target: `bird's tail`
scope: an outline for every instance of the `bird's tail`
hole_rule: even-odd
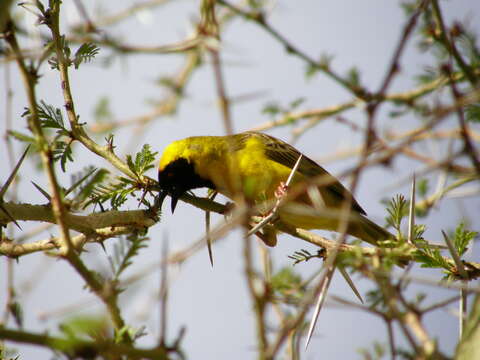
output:
[[[366,217],[362,215],[357,219],[351,222],[348,227],[347,233],[354,236],[359,238],[373,245],[378,245],[382,241],[390,239],[395,239],[395,236],[382,227],[370,220]]]
[[[299,228],[308,229],[319,229],[335,231],[339,231],[341,223],[339,219],[342,215],[341,210],[328,208],[322,210],[312,209],[312,207],[296,203],[287,204],[280,210],[279,215],[281,220],[286,223]],[[395,236],[363,215],[351,212],[347,230],[347,234],[354,236],[371,244],[377,246],[382,241],[390,239],[395,239]]]

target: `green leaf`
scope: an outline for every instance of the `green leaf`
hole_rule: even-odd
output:
[[[132,339],[132,341],[135,341],[140,338],[149,334],[146,331],[146,326],[141,326],[140,328],[136,329],[129,325],[126,325],[117,331],[115,331],[114,339],[115,343],[120,343],[124,342],[125,338],[125,335],[127,335],[127,338]]]
[[[93,173],[84,181],[80,187],[76,187],[73,191],[76,201],[81,203],[90,197],[96,187],[107,179],[109,174],[108,170],[102,168],[97,170]],[[72,183],[75,183],[93,170],[91,166],[76,174],[72,178]]]
[[[388,225],[389,225],[396,229],[400,234],[401,230],[401,224],[402,220],[408,213],[408,203],[403,195],[398,194],[390,200],[387,206],[387,211],[389,215],[386,219]]]
[[[147,247],[146,242],[150,238],[143,236],[141,236],[135,233],[134,233],[122,238],[114,244],[114,255],[108,257],[113,273],[114,271],[114,280],[118,280],[121,274],[133,263],[132,260],[138,254],[141,249]]]
[[[374,341],[373,345],[373,349],[369,350],[368,348],[360,348],[357,350],[364,360],[380,360],[385,357],[384,356],[386,353],[385,349],[385,345],[384,345],[377,341]]]
[[[273,291],[282,296],[286,297],[286,300],[290,299],[294,300],[303,297],[306,289],[304,285],[301,276],[294,271],[291,267],[282,267],[277,273],[272,276],[271,280],[271,284]]]
[[[42,127],[49,128],[61,129],[65,129],[63,118],[61,110],[50,105],[41,100],[38,106],[38,115],[41,122]]]
[[[355,67],[353,67],[348,71],[347,76],[347,81],[353,86],[359,86],[360,84],[360,75],[358,69]]]
[[[365,300],[369,308],[374,309],[381,310],[385,310],[387,307],[385,303],[385,299],[381,290],[377,289],[372,289],[366,293]]]
[[[459,36],[455,37],[455,41],[459,48],[462,54],[468,57],[470,66],[472,70],[476,70],[473,68],[480,65],[480,52],[477,46],[477,37],[475,33],[471,30],[467,30],[462,26],[457,26],[455,27],[461,31],[461,33]]]
[[[318,62],[318,67],[322,69],[327,69],[329,68],[334,57],[333,56],[333,55],[326,54],[322,54],[319,61]]]
[[[154,163],[157,155],[158,155],[158,152],[152,152],[150,145],[146,144],[145,144],[140,152],[136,154],[135,162],[135,166],[138,174],[142,174],[150,169],[154,167]]]
[[[73,63],[75,67],[75,69],[79,69],[80,64],[84,63],[89,62],[98,54],[100,49],[99,48],[96,44],[90,43],[84,43],[79,47],[75,53],[73,60]]]
[[[287,257],[295,261],[294,264],[295,265],[301,262],[305,262],[313,258],[320,258],[320,257],[322,250],[318,250],[316,254],[312,254],[308,251],[304,249],[299,250],[301,251],[295,251],[293,255],[290,255]]]
[[[183,95],[184,90],[183,86],[180,86],[177,79],[167,76],[162,76],[156,80],[156,84],[167,89],[177,96],[182,97]],[[157,100],[152,100],[153,104],[158,104]]]
[[[81,340],[98,339],[104,336],[105,333],[108,333],[109,325],[108,321],[105,317],[101,316],[85,315],[80,316],[76,316],[68,319],[64,322],[60,324],[59,329],[65,334],[68,339],[72,340],[73,344],[77,340]]]
[[[94,117],[96,122],[104,122],[109,121],[113,118],[113,114],[110,107],[110,101],[108,97],[104,96],[102,97],[101,97],[97,103],[94,108]]]
[[[294,110],[295,109],[305,102],[307,100],[303,97],[301,97],[296,99],[295,99],[289,104],[290,110]]]
[[[403,116],[409,113],[410,113],[411,109],[408,107],[404,107],[398,110],[394,110],[389,112],[389,116],[392,118],[398,118]],[[394,104],[397,105],[399,104]]]
[[[426,226],[423,224],[414,224],[413,231],[413,241],[423,240],[423,235],[426,229]]]
[[[311,64],[308,64],[305,71],[305,77],[307,80],[313,78],[319,71],[320,70],[319,67]]]
[[[480,103],[476,104],[472,104],[465,107],[465,112],[467,121],[478,123],[480,123]]]
[[[423,73],[415,77],[419,85],[426,84],[430,83],[439,77],[439,74],[437,69],[432,67],[425,67]]]
[[[440,250],[431,247],[425,242],[423,247],[416,250],[414,254],[414,259],[421,264],[421,267],[426,268],[442,268],[448,271],[452,270],[451,269],[451,264],[441,255]]]
[[[45,14],[46,13],[45,8],[41,1],[35,1],[35,4],[38,9],[41,13],[41,14]]]
[[[62,113],[60,109],[48,104],[45,101],[41,100],[37,105],[37,113],[42,127],[47,128],[51,128],[55,129],[60,130],[63,135],[68,135],[68,131],[65,127]],[[29,108],[25,108],[25,111],[21,114],[22,117],[28,116],[32,113]]]
[[[415,10],[417,10],[418,5],[416,1],[412,1],[410,2],[404,2],[400,3],[400,6],[404,12],[405,16],[411,16]]]
[[[142,147],[142,150],[135,155],[135,162],[130,155],[127,155],[127,164],[132,172],[139,176],[143,174],[150,169],[154,167],[154,162],[158,153],[159,152],[152,152],[150,145],[146,144]]]
[[[428,192],[429,188],[429,184],[428,179],[425,178],[420,180],[417,183],[417,191],[420,197],[425,197]]]
[[[262,110],[262,114],[266,114],[268,115],[275,116],[279,114],[279,113],[283,111],[278,103],[274,102],[270,102],[264,106]]]
[[[65,143],[67,142],[61,141],[56,141],[55,143],[55,147],[53,150],[53,159],[56,163],[56,161],[60,161],[62,171],[65,172],[66,170],[66,164],[68,161],[73,162],[73,155],[71,146],[71,142]]]
[[[105,174],[102,175],[105,176],[102,182],[95,186],[91,192],[89,201],[86,202],[83,208],[85,208],[92,204],[97,204],[100,206],[107,201],[110,201],[112,209],[116,210],[126,202],[129,195],[133,195],[138,189],[135,182],[125,177],[118,177],[114,179],[107,179]]]
[[[467,230],[465,230],[465,223],[461,222],[457,227],[455,230],[454,240],[454,245],[458,252],[461,257],[468,249],[468,246],[470,242],[472,242],[478,234],[478,232],[471,231]]]
[[[18,140],[24,142],[34,144],[36,143],[35,138],[17,131],[12,130],[8,130],[8,135],[13,137]]]

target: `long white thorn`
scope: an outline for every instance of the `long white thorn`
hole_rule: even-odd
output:
[[[323,285],[322,285],[319,293],[318,298],[312,318],[310,322],[309,328],[305,345],[305,349],[307,349],[312,336],[322,307],[325,300],[328,289],[335,270],[334,266],[326,269],[327,273],[323,280]]]

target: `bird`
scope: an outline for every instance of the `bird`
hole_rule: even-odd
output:
[[[224,136],[194,136],[172,142],[164,150],[158,165],[159,199],[160,207],[167,195],[171,197],[171,209],[173,214],[180,196],[193,189],[205,187],[214,190],[235,201],[240,193],[247,203],[256,206],[264,215],[270,211],[282,196],[288,196],[289,191],[297,186],[301,191],[278,208],[278,217],[285,224],[299,228],[338,231],[341,220],[342,206],[348,201],[351,207],[346,233],[374,245],[382,241],[395,238],[390,232],[367,218],[366,213],[350,193],[337,179],[318,164],[284,141],[261,132],[248,131],[237,134]],[[299,163],[289,186],[285,187],[286,181],[299,159]],[[276,245],[276,240],[264,240],[267,245],[272,246]],[[317,194],[315,202],[312,198],[312,193]],[[309,187],[315,191],[308,191]]]

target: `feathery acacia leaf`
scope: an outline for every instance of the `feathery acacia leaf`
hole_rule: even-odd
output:
[[[138,255],[139,251],[147,246],[146,241],[150,238],[134,233],[122,238],[115,244],[114,248],[114,252],[113,256],[109,256],[109,260],[112,270],[114,274],[114,280],[118,280],[121,275],[132,263],[133,258]]]
[[[96,44],[90,43],[84,43],[79,47],[75,53],[73,60],[73,63],[75,67],[75,69],[79,69],[80,64],[84,63],[89,62],[98,54],[100,50],[98,46]]]
[[[475,239],[478,234],[478,232],[466,230],[465,228],[465,224],[466,223],[462,222],[456,227],[453,240],[456,249],[461,257],[468,249],[468,245]]]
[[[131,155],[127,155],[127,164],[132,172],[139,176],[143,175],[145,172],[154,167],[154,163],[158,152],[152,152],[150,145],[146,144],[142,148],[142,150],[135,155],[135,160],[132,159]]]

